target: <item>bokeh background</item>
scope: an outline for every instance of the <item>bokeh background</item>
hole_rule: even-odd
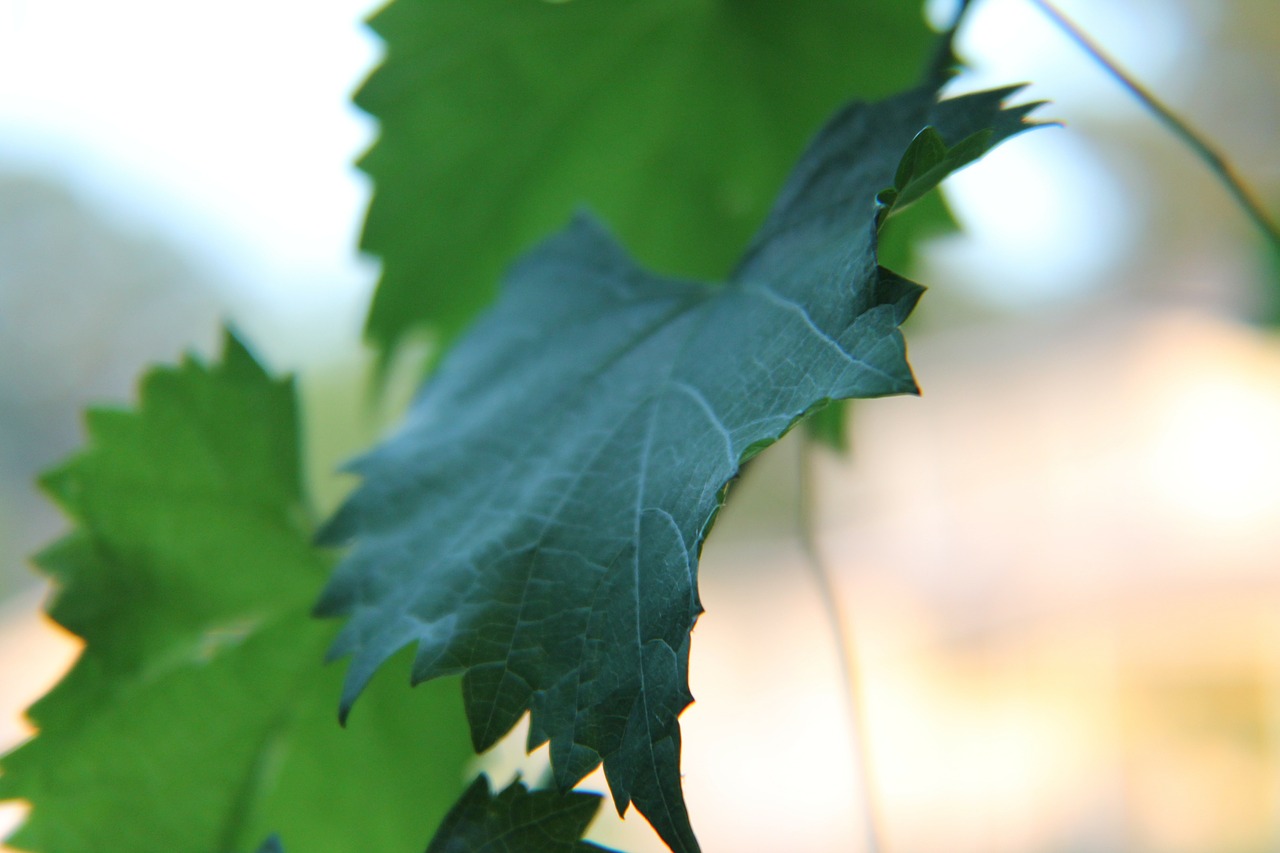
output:
[[[1280,846],[1280,342],[1280,262],[1205,168],[1025,0],[981,0],[960,41],[973,71],[955,85],[967,88],[1026,80],[1064,127],[1022,136],[950,182],[946,194],[965,232],[933,241],[910,273],[931,288],[907,334],[923,397],[877,401],[854,408],[851,457],[822,456],[816,483],[819,539],[853,628],[874,799],[891,853],[1038,851],[1271,851]],[[374,406],[366,391],[371,360],[358,338],[377,266],[353,250],[369,187],[350,165],[374,130],[346,101],[380,50],[358,23],[373,7],[368,1],[228,0],[210,8],[148,0],[6,0],[0,3],[0,750],[28,735],[20,713],[75,658],[75,643],[37,615],[44,589],[25,561],[63,525],[31,479],[79,445],[84,405],[128,402],[144,365],[211,348],[222,320],[234,322],[274,369],[301,375],[310,477],[325,507],[350,486],[332,468],[383,430],[410,390],[405,376]],[[703,556],[703,602],[691,670],[697,703],[685,714],[685,774],[691,811],[707,850],[857,851],[864,821],[833,639],[796,541],[797,442],[785,441],[747,474]],[[1062,0],[1059,4],[1135,75],[1217,143],[1271,211],[1280,208],[1280,8],[1271,0]],[[645,828],[604,815],[596,837],[632,850],[653,849]],[[537,765],[507,749],[491,760],[504,770]],[[0,812],[0,834],[21,816],[13,805]]]

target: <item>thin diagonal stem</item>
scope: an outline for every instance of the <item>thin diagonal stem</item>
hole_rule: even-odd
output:
[[[799,542],[817,589],[835,644],[844,687],[844,696],[850,727],[855,785],[858,790],[856,807],[864,817],[866,851],[870,853],[881,853],[883,847],[878,802],[874,791],[860,672],[857,665],[853,634],[841,608],[833,579],[822,557],[815,532],[814,499],[811,465],[813,441],[804,430],[797,430],[799,441],[797,520]]]
[[[1218,178],[1276,249],[1280,251],[1280,228],[1270,218],[1260,203],[1246,187],[1220,152],[1168,108],[1152,93],[1137,82],[1048,0],[1030,0],[1080,47],[1197,155]]]

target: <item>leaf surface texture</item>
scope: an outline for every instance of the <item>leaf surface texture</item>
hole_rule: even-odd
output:
[[[874,104],[853,103],[834,117],[802,157],[764,224],[727,281],[719,284],[672,279],[645,271],[590,217],[582,215],[515,264],[494,307],[459,341],[420,393],[399,433],[352,466],[364,482],[325,530],[330,543],[355,542],[321,600],[322,613],[349,617],[333,653],[353,655],[344,696],[344,713],[383,661],[405,646],[417,646],[412,677],[418,681],[460,673],[474,746],[486,750],[531,710],[530,749],[548,740],[556,782],[567,789],[602,762],[619,810],[634,802],[674,851],[698,850],[680,790],[678,716],[692,699],[688,684],[689,635],[701,610],[696,583],[697,558],[727,484],[743,461],[776,440],[807,413],[831,400],[915,392],[899,327],[921,289],[876,264],[877,194],[912,169],[901,158],[922,129],[931,125],[946,147],[982,134],[984,149],[1024,129],[1026,108],[1002,109],[1008,89],[937,102],[933,85]]]

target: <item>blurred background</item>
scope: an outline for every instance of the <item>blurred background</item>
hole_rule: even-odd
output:
[[[1065,127],[1024,135],[949,182],[946,195],[965,232],[933,241],[910,273],[931,288],[907,334],[923,397],[860,403],[853,411],[851,457],[822,456],[817,480],[819,541],[853,626],[874,797],[891,853],[1037,851],[1270,851],[1280,847],[1280,322],[1280,263],[1208,170],[1025,0],[982,0],[960,40],[972,71],[955,84],[963,89],[1027,80]],[[374,130],[346,101],[379,52],[359,23],[373,3],[227,0],[207,9],[150,0],[5,0],[0,3],[0,751],[28,735],[20,713],[75,658],[75,642],[37,615],[45,590],[25,560],[63,527],[32,478],[78,446],[84,405],[127,403],[146,364],[210,350],[224,319],[242,329],[272,368],[301,375],[311,480],[324,510],[350,485],[330,472],[381,431],[408,393],[404,381],[375,408],[365,392],[371,361],[358,339],[377,267],[353,251],[369,186],[350,165]],[[696,630],[691,678],[698,701],[685,715],[685,790],[706,850],[857,851],[863,825],[834,643],[796,541],[796,442],[788,440],[762,459],[741,483],[703,558],[703,598],[708,610]],[[1280,10],[1274,0],[1061,0],[1060,7],[1189,122],[1214,140],[1271,211],[1280,211]],[[653,849],[646,829],[603,816],[595,836],[630,850]],[[21,810],[0,810],[0,837]],[[504,751],[498,764],[537,764]]]

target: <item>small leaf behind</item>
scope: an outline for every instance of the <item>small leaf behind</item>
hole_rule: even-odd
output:
[[[581,839],[600,806],[600,794],[577,791],[564,792],[539,790],[529,791],[519,779],[497,794],[492,794],[487,776],[481,774],[461,797],[442,823],[425,853],[618,853]]]

